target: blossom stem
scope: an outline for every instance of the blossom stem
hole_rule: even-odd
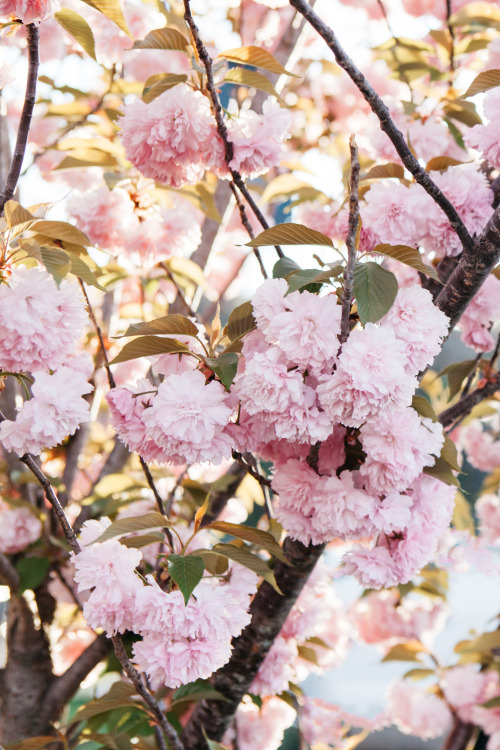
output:
[[[240,215],[241,222],[247,231],[252,240],[254,237],[254,232],[246,214],[244,205],[240,199],[235,184],[231,181],[229,184],[231,190],[234,196]],[[255,256],[259,264],[262,275],[265,279],[268,277],[262,259],[259,248],[253,248]]]
[[[245,198],[262,227],[268,230],[269,224],[253,199],[240,173],[229,166],[233,158],[233,144],[229,139],[226,125],[224,121],[222,107],[217,92],[213,77],[213,61],[201,39],[190,8],[190,0],[184,0],[184,6],[185,12],[184,17],[190,29],[199,58],[206,70],[207,82],[207,87],[213,107],[218,133],[224,143],[225,151],[225,159],[233,182]],[[284,253],[279,246],[274,246],[279,257],[284,257]]]
[[[354,135],[351,135],[349,143],[350,148],[351,166],[349,201],[349,213],[348,232],[346,240],[346,245],[348,253],[348,259],[344,274],[344,282],[341,302],[342,306],[341,329],[339,337],[341,346],[346,341],[349,335],[349,323],[354,281],[354,269],[356,261],[356,239],[359,223],[359,201],[358,190],[360,166],[356,144]]]
[[[289,0],[290,4],[305,18],[324,40],[334,55],[339,66],[344,69],[365,99],[374,113],[378,117],[382,131],[389,137],[402,161],[405,166],[446,215],[452,228],[460,239],[464,250],[472,251],[474,247],[474,242],[453,204],[448,199],[431,178],[412,153],[402,134],[396,126],[391,117],[389,109],[364,76],[349,57],[338,41],[332,29],[328,27],[305,0]]]
[[[2,214],[7,201],[13,198],[21,171],[27,145],[36,96],[36,89],[39,61],[39,33],[38,28],[34,23],[26,24],[28,51],[28,71],[25,98],[18,129],[17,138],[15,147],[6,181],[0,196],[0,215]]]

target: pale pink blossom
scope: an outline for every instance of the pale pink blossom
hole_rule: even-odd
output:
[[[32,388],[33,397],[25,403],[18,412],[14,421],[4,420],[0,425],[0,439],[7,450],[16,452],[20,456],[27,452],[38,455],[42,449],[55,446],[68,436],[73,434],[82,422],[88,421],[90,417],[89,403],[82,397],[93,390],[93,386],[88,384],[86,374],[67,366],[61,366],[52,375],[42,372],[35,373],[35,379]]]
[[[74,193],[69,200],[67,207],[69,212],[76,220],[78,226],[89,238],[93,244],[113,253],[121,252],[127,245],[127,241],[131,232],[140,230],[140,222],[133,210],[133,204],[129,194],[125,190],[118,188],[109,190],[105,185],[97,189]]]
[[[474,467],[484,472],[493,472],[500,464],[500,441],[495,433],[488,431],[480,420],[474,420],[460,429],[458,440],[458,445],[466,452],[468,462]]]
[[[257,747],[261,750],[277,750],[281,745],[285,729],[293,724],[296,715],[294,709],[278,697],[270,697],[264,699],[260,708],[246,696],[239,706],[235,716],[237,746],[239,750],[253,750]],[[224,736],[224,742],[230,742],[231,730]]]
[[[201,179],[206,168],[223,165],[224,161],[224,149],[218,135],[207,97],[181,84],[165,92],[148,104],[139,99],[125,106],[123,116],[120,120],[122,141],[128,158],[145,176],[174,187],[179,187],[187,183],[194,183]]]
[[[301,701],[303,705],[300,715],[300,726],[302,735],[305,741],[311,746],[327,741],[328,745],[340,749],[349,745],[344,745],[344,740],[350,728],[355,727],[372,731],[382,728],[385,722],[381,717],[371,720],[350,714],[340,707],[321,699],[304,696]]]
[[[249,177],[253,178],[265,173],[272,167],[279,166],[283,152],[283,143],[289,136],[288,131],[291,119],[288,110],[280,107],[278,103],[272,99],[267,99],[262,106],[262,116],[251,110],[242,111],[238,118],[231,119],[228,126],[228,137],[233,145],[233,158],[229,164],[230,168],[237,171],[244,177]]]
[[[0,284],[0,367],[6,371],[17,372],[25,371],[30,372],[43,369],[55,369],[71,355],[88,319],[82,295],[76,282],[64,280],[59,287],[47,272],[37,267],[29,268],[18,266],[13,272],[8,284]]]
[[[381,324],[391,326],[397,338],[405,342],[409,370],[412,374],[417,373],[432,363],[433,359],[440,351],[442,342],[448,331],[448,317],[434,305],[430,292],[416,284],[399,290],[394,303],[386,316],[382,319]]]
[[[42,525],[36,514],[26,507],[11,507],[0,500],[0,553],[9,555],[17,553],[21,551],[38,540],[42,532]]]
[[[42,21],[51,13],[52,7],[51,0],[0,0],[0,18],[9,18],[11,17],[20,19],[25,24],[29,24]]]
[[[357,545],[343,557],[344,567],[343,569],[346,575],[354,575],[361,584],[366,588],[370,588],[379,589],[394,585],[397,581],[396,566],[388,550],[378,546],[371,549]]]
[[[254,694],[265,696],[270,696],[280,694],[288,689],[288,683],[294,679],[295,675],[294,665],[298,657],[297,646],[297,641],[293,638],[285,638],[278,636],[274,641],[272,646],[250,686],[250,691]]]
[[[342,348],[335,372],[331,375],[320,376],[320,384],[317,389],[321,405],[332,421],[338,421],[347,426],[357,427],[380,411],[409,405],[417,384],[416,379],[407,374],[408,361],[404,343],[397,339],[393,331],[389,328],[368,323],[365,328],[353,330]]]
[[[142,420],[146,427],[146,436],[155,441],[169,457],[172,463],[193,463],[201,461],[219,462],[224,458],[230,457],[231,449],[230,439],[222,431],[227,425],[233,409],[227,405],[228,395],[221,384],[215,380],[206,384],[204,375],[198,371],[192,371],[179,375],[169,375],[160,385],[150,407],[142,412]]]
[[[498,674],[491,671],[479,671],[474,664],[457,665],[451,669],[446,670],[440,684],[446,699],[457,712],[461,720],[465,722],[472,722],[473,707],[477,704],[481,704],[498,693]]]
[[[264,331],[266,328],[279,313],[283,313],[286,309],[285,302],[285,296],[288,290],[288,286],[285,279],[279,278],[277,279],[267,279],[259,286],[253,296],[252,301],[253,313],[259,329]],[[249,336],[245,336],[244,342],[247,343]]]
[[[495,345],[495,340],[491,334],[489,329],[494,322],[500,319],[500,280],[490,274],[469,304],[460,319],[461,338],[465,343],[476,351],[483,352],[492,350]]]
[[[408,188],[398,182],[378,182],[371,186],[364,197],[365,202],[361,207],[361,215],[364,226],[372,230],[379,239],[379,242],[395,245],[400,244],[416,246],[420,234],[425,197],[419,193],[415,194]]]
[[[500,499],[498,495],[484,494],[476,502],[475,509],[479,522],[479,533],[486,543],[496,545],[500,543]]]
[[[414,735],[425,740],[436,737],[440,737],[448,728],[452,719],[452,714],[445,701],[435,695],[429,694],[407,681],[401,681],[391,686],[387,692],[387,702],[389,715],[394,723],[402,733]]]

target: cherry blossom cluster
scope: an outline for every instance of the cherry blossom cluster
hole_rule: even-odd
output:
[[[139,99],[127,105],[120,120],[122,141],[128,158],[143,175],[164,184],[179,187],[199,181],[207,170],[225,178],[230,174],[225,158],[225,146],[217,131],[215,120],[212,114],[208,98],[185,84],[180,84],[157,97],[148,104]],[[233,158],[229,165],[231,169],[238,170],[243,177],[255,177],[268,171],[271,167],[279,165],[282,154],[282,144],[286,137],[289,124],[289,114],[271,99],[264,103],[262,116],[250,111],[246,111],[228,121],[228,138],[233,146]]]
[[[224,580],[208,576],[200,580],[186,606],[182,593],[178,590],[164,591],[150,574],[144,581],[137,571],[142,559],[142,551],[124,546],[117,539],[95,542],[111,523],[109,518],[104,517],[97,521],[89,521],[84,524],[81,534],[82,551],[74,557],[75,577],[79,591],[92,590],[84,606],[84,615],[91,628],[102,628],[110,635],[129,630],[141,635],[143,639],[134,643],[134,659],[140,669],[147,672],[154,690],[163,685],[175,687],[209,676],[229,660],[231,653],[231,639],[239,634],[250,621],[248,610],[250,598],[256,591],[258,579],[254,573],[236,564],[232,565]]]
[[[18,411],[15,420],[4,420],[0,425],[0,439],[6,449],[22,455],[27,451],[37,455],[45,448],[53,447],[75,432],[81,423],[89,420],[89,405],[83,397],[94,389],[88,382],[92,369],[90,357],[78,353],[77,344],[88,318],[83,299],[76,282],[64,281],[58,286],[47,272],[37,267],[29,268],[19,266],[13,271],[8,283],[0,284],[0,369],[7,373],[32,373],[31,396]]]
[[[467,461],[474,467],[484,472],[493,472],[500,464],[500,415],[496,414],[487,423],[483,420],[475,419],[470,422],[460,429],[457,441],[458,445],[465,453],[467,457]]]
[[[48,17],[52,9],[52,5],[51,0],[0,0],[0,19],[7,19],[12,18],[21,20],[23,24],[28,24],[41,21]]]

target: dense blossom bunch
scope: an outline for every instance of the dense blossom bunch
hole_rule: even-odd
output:
[[[51,275],[38,267],[30,268],[19,266],[13,272],[8,283],[0,284],[0,368],[6,371],[17,372],[31,372],[57,368],[67,360],[75,351],[75,344],[82,334],[88,319],[81,293],[76,282],[64,281],[58,286]]]
[[[305,741],[311,746],[327,741],[328,745],[339,750],[350,748],[352,737],[347,736],[350,729],[354,727],[371,731],[376,731],[383,728],[387,723],[386,717],[382,714],[370,720],[348,713],[339,706],[332,705],[323,699],[306,697],[302,698],[302,704],[300,712],[300,728]]]
[[[205,170],[211,170],[222,176],[226,176],[229,170],[225,160],[225,147],[217,132],[215,120],[210,109],[209,100],[198,91],[194,91],[186,85],[180,85],[163,93],[148,104],[139,100],[126,106],[121,121],[121,137],[128,158],[141,173],[164,184],[179,187],[187,183],[195,183],[201,179]],[[281,145],[285,137],[289,122],[289,114],[269,99],[264,105],[262,117],[253,112],[245,112],[230,122],[227,135],[233,146],[233,158],[230,163],[231,169],[238,169],[243,176],[255,177],[280,163],[282,150]]]
[[[498,415],[495,415],[486,428],[486,425],[480,420],[474,420],[469,423],[460,429],[458,440],[458,445],[466,452],[467,460],[473,467],[485,472],[490,472],[495,470],[500,464],[500,440],[498,436],[500,426]]]
[[[134,657],[140,668],[148,673],[152,686],[156,689],[162,685],[173,687],[207,677],[228,661],[231,653],[231,637],[238,635],[250,619],[248,609],[250,598],[255,592],[258,579],[255,574],[235,564],[231,568],[225,582],[209,577],[202,579],[186,605],[180,590],[163,591],[149,574],[144,585],[136,569],[142,559],[142,552],[133,548],[127,548],[114,538],[101,542],[96,541],[111,523],[107,517],[100,520],[85,522],[81,535],[82,551],[74,557],[75,577],[80,591],[93,589],[84,607],[84,617],[93,628],[102,627],[110,635],[130,629],[144,637],[134,644]]]
[[[478,149],[487,161],[490,167],[495,168],[500,167],[500,140],[498,136],[498,130],[496,126],[500,112],[500,95],[498,89],[494,89],[487,93],[484,99],[483,106],[485,116],[489,122],[473,126],[465,135],[464,139],[468,146]]]
[[[460,321],[461,337],[466,344],[478,352],[486,352],[492,350],[495,345],[495,340],[490,331],[493,322],[500,318],[500,280],[491,275],[486,280],[461,317]]]
[[[446,730],[451,723],[452,715],[445,701],[436,696],[426,692],[407,681],[403,681],[394,684],[387,692],[387,712],[400,731],[405,734],[412,734],[425,740],[436,737],[440,737]]]
[[[7,19],[11,17],[21,20],[23,24],[29,24],[44,20],[50,14],[52,7],[51,0],[0,0],[0,18]]]

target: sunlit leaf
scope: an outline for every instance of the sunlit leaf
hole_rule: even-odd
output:
[[[469,652],[489,652],[500,647],[500,630],[493,631],[484,633],[473,639],[459,642],[454,649],[456,653]]]
[[[431,404],[428,399],[423,396],[414,395],[412,398],[412,402],[411,406],[422,417],[431,419],[433,421],[437,422],[438,418]]]
[[[445,440],[441,452],[441,457],[452,469],[456,471],[460,471],[460,466],[458,462],[458,457],[457,448],[455,444],[448,435],[444,435]]]
[[[358,314],[363,325],[369,322],[377,322],[389,311],[393,304],[398,291],[398,283],[395,276],[374,262],[367,263],[357,263],[354,270],[354,294],[357,304]]]
[[[168,26],[163,28],[153,30],[147,34],[143,40],[136,40],[133,45],[132,49],[157,49],[170,50],[185,51],[190,43],[186,36],[177,28]]]
[[[449,485],[452,485],[458,487],[460,486],[459,482],[452,472],[450,465],[445,460],[440,457],[438,457],[433,467],[425,467],[423,470],[424,473],[437,479]]]
[[[82,0],[90,6],[99,11],[114,23],[129,36],[132,36],[129,30],[120,5],[119,0]]]
[[[191,595],[203,576],[205,568],[203,558],[196,555],[185,555],[172,554],[167,557],[168,570],[171,577],[175,582],[183,595],[186,606],[187,605]]]
[[[245,547],[240,547],[230,544],[219,543],[212,548],[211,552],[221,555],[241,564],[254,572],[268,582],[278,593],[282,593],[277,584],[274,574],[265,561],[256,555],[252,553]]]
[[[428,652],[427,650],[421,642],[417,640],[413,640],[397,644],[391,648],[382,660],[382,662],[395,661],[420,661],[419,654]]]
[[[55,18],[58,22],[81,46],[89,56],[95,60],[95,45],[93,33],[89,25],[85,19],[77,13],[69,8],[64,8],[55,14]]]
[[[447,169],[451,166],[457,166],[468,162],[461,161],[447,156],[437,156],[430,159],[427,163],[425,167],[426,171],[443,171]]]
[[[290,223],[283,223],[265,230],[245,245],[255,247],[274,245],[319,245],[333,247],[333,243],[331,239],[317,230],[311,229],[300,224]]]
[[[142,100],[148,104],[158,96],[179,84],[187,81],[187,74],[158,74],[148,78],[144,85],[142,96]]]
[[[476,365],[476,360],[467,360],[460,362],[451,364],[444,368],[436,377],[437,378],[447,376],[449,389],[449,401],[460,392],[463,381],[467,378],[474,369]]]
[[[151,512],[144,515],[125,518],[115,521],[97,538],[91,544],[103,542],[109,539],[144,530],[155,528],[164,528],[172,525],[169,519],[165,516],[157,512]]]
[[[240,338],[249,332],[255,329],[256,325],[253,313],[253,308],[251,302],[245,302],[234,309],[231,313],[229,317],[225,332],[231,341],[233,341]]]
[[[410,670],[403,675],[404,679],[408,678],[410,679],[417,680],[424,679],[435,674],[435,670],[424,668],[415,668]]]
[[[75,275],[83,281],[93,286],[102,291],[107,291],[99,283],[97,277],[92,269],[87,264],[87,263],[80,258],[75,256],[70,256],[70,272]]]
[[[258,545],[280,559],[284,562],[288,561],[281,548],[272,535],[262,530],[238,524],[221,521],[216,521],[209,524],[206,528],[221,532]]]
[[[393,178],[404,179],[404,168],[401,164],[393,163],[383,164],[372,167],[366,175],[364,179],[387,178]]]
[[[64,279],[71,269],[71,261],[69,256],[65,251],[54,248],[41,247],[40,250],[41,259],[46,269],[53,277],[58,284]]]
[[[256,46],[245,46],[224,51],[218,56],[237,63],[259,67],[280,75],[284,74],[296,77],[293,73],[287,71],[271,53],[264,49]]]
[[[224,78],[223,83],[231,83],[261,90],[280,100],[280,98],[273,86],[266,76],[257,72],[242,68],[233,68],[228,71]]]
[[[134,548],[139,549],[152,544],[164,541],[164,538],[162,534],[158,532],[159,533],[151,533],[132,537],[123,539],[121,543],[128,548]]]
[[[394,259],[438,281],[439,279],[435,269],[424,264],[421,255],[418,250],[410,246],[400,245],[379,244],[374,248],[373,253],[377,253],[385,255]]]
[[[86,235],[74,226],[66,222],[60,221],[56,221],[38,220],[36,226],[37,233],[57,240],[66,241],[77,244],[87,246],[92,244]]]
[[[465,530],[469,532],[472,536],[476,536],[476,530],[472,512],[471,505],[460,491],[457,491],[455,498],[455,503],[452,521],[453,526],[460,531]]]

